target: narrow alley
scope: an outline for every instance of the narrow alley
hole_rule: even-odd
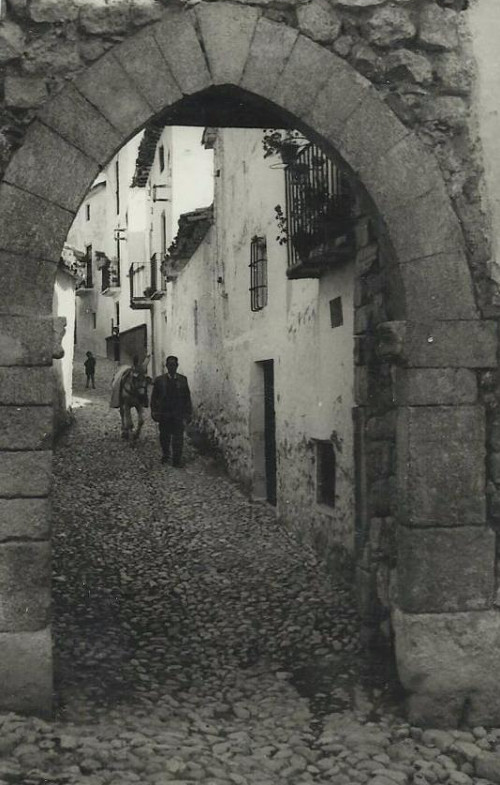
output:
[[[410,784],[486,785],[500,780],[482,778],[478,760],[496,761],[500,731],[424,731],[406,724],[389,669],[372,664],[360,652],[355,606],[347,588],[330,582],[312,553],[285,533],[267,505],[252,504],[226,476],[214,459],[188,445],[184,470],[160,464],[154,423],[149,418],[135,449],[120,440],[119,415],[107,405],[113,364],[99,361],[96,390],[85,390],[80,360],[76,362],[75,421],[61,439],[56,455],[54,502],[54,624],[57,706],[54,720],[0,714],[0,783],[108,785],[128,782],[180,785],[198,782],[208,785],[292,785]]]

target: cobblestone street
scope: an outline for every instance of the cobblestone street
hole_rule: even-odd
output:
[[[96,390],[84,390],[80,366],[77,362],[75,422],[61,439],[55,458],[54,521],[54,619],[57,706],[54,720],[24,719],[13,714],[0,716],[0,783],[84,783],[88,785],[129,782],[178,785],[277,785],[424,784],[477,785],[500,782],[500,731],[477,728],[470,731],[423,731],[405,724],[389,666],[369,661],[358,646],[358,623],[350,590],[327,579],[312,552],[286,534],[267,505],[252,503],[228,480],[214,459],[187,445],[185,469],[160,464],[155,424],[148,417],[139,442],[134,448],[120,439],[119,414],[107,406],[112,364],[98,363]]]

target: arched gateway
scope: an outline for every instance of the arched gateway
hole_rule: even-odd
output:
[[[478,397],[478,371],[496,366],[496,324],[482,319],[475,304],[461,230],[434,157],[394,115],[371,84],[336,55],[283,24],[267,20],[254,8],[218,2],[197,5],[194,10],[166,9],[162,19],[109,52],[45,104],[10,163],[0,188],[0,265],[4,294],[1,307],[0,376],[1,457],[0,486],[0,708],[42,711],[50,708],[52,675],[49,612],[50,599],[49,502],[52,457],[41,436],[50,431],[52,392],[51,364],[54,348],[54,326],[51,314],[53,284],[60,251],[76,211],[94,177],[117,149],[158,113],[185,123],[191,95],[199,97],[199,106],[224,94],[293,123],[345,162],[360,181],[376,208],[391,255],[398,294],[393,321],[379,326],[378,352],[392,361],[392,391],[397,407],[397,566],[391,600],[399,673],[410,694],[410,711],[414,720],[449,723],[465,718],[474,722],[500,721],[500,664],[496,654],[500,640],[500,615],[494,607],[494,535],[485,522],[485,414]]]

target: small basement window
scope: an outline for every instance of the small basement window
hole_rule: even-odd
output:
[[[331,441],[316,441],[317,476],[316,489],[316,499],[318,503],[326,505],[330,507],[335,507],[336,475],[336,459],[334,447]]]

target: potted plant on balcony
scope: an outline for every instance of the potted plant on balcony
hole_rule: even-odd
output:
[[[264,159],[274,155],[279,155],[284,165],[287,166],[293,163],[296,159],[299,152],[308,142],[298,130],[287,130],[265,129],[262,142],[264,151]]]

